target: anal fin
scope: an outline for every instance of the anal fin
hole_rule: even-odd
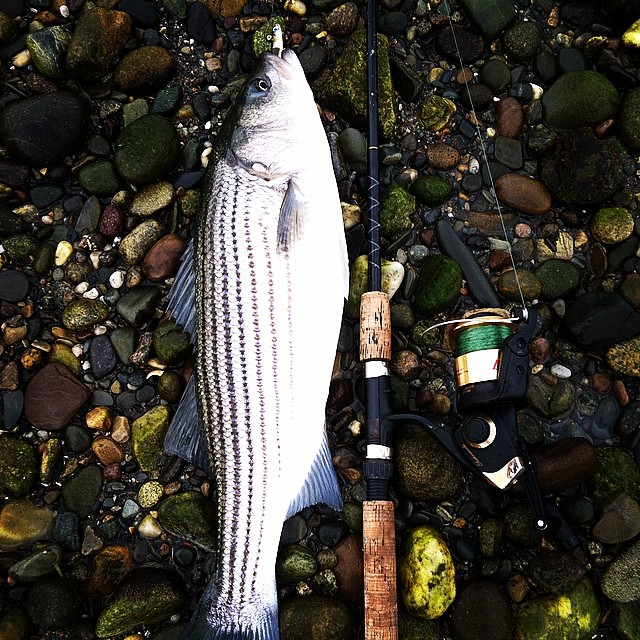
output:
[[[190,378],[169,428],[164,444],[165,452],[178,456],[210,474],[211,470],[198,416],[196,401],[195,374]]]
[[[340,511],[342,507],[342,498],[338,482],[333,465],[327,439],[325,434],[320,448],[307,476],[306,480],[297,496],[292,500],[287,513],[288,518],[308,506],[321,502]]]

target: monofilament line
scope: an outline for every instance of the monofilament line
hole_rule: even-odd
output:
[[[488,159],[484,142],[482,136],[478,118],[475,107],[469,87],[469,83],[466,74],[464,71],[464,66],[453,23],[451,16],[451,8],[447,0],[447,16],[449,21],[452,37],[460,65],[460,67],[472,112],[479,141],[490,182],[491,191],[495,200],[509,256],[514,272],[516,283],[522,303],[522,307],[526,312],[526,306],[523,292],[518,274],[512,249],[509,241],[500,203],[496,192],[495,185]]]

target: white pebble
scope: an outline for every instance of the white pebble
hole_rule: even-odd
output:
[[[138,530],[141,535],[146,538],[151,539],[157,539],[162,533],[162,528],[154,517],[150,513],[143,518],[143,519],[138,526]]]
[[[571,370],[567,367],[560,364],[556,364],[551,367],[551,373],[557,377],[563,379],[569,378],[572,374]]]
[[[56,248],[55,255],[55,266],[61,266],[65,264],[73,253],[73,247],[70,242],[64,240],[59,242]]]
[[[85,292],[83,295],[84,298],[94,300],[98,298],[100,294],[97,288],[93,287]]]
[[[70,11],[67,5],[64,4],[59,7],[59,11],[60,15],[64,18],[68,18],[70,15]]]
[[[110,275],[109,279],[109,283],[112,288],[117,289],[123,286],[125,279],[125,275],[121,270],[116,270]]]
[[[99,325],[95,327],[94,331],[94,335],[98,336],[107,334],[107,327],[104,325]]]
[[[83,347],[81,344],[77,344],[72,347],[72,353],[77,357],[78,357],[82,356],[83,352]]]
[[[88,282],[85,281],[80,283],[75,287],[74,291],[79,294],[83,294],[88,290],[89,286]]]
[[[211,153],[212,149],[211,147],[204,149],[201,155],[201,163],[203,168],[207,168],[209,160],[209,157]]]
[[[477,174],[478,173],[480,169],[480,165],[479,161],[475,158],[471,158],[468,164],[469,169],[469,173],[473,174]]]
[[[92,251],[90,254],[90,259],[93,266],[96,270],[100,268],[100,263],[99,259],[101,252],[96,250],[97,251]]]

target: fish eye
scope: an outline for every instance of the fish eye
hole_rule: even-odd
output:
[[[256,78],[252,83],[252,88],[257,91],[262,93],[266,93],[271,87],[271,83],[265,78]]]

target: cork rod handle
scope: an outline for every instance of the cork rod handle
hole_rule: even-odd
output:
[[[398,635],[397,620],[396,561],[394,506],[392,501],[364,501],[363,506],[364,581],[365,603],[365,640],[397,640]]]
[[[385,292],[374,291],[362,294],[360,306],[360,361],[365,362],[371,360],[382,360],[389,361],[391,357],[391,328],[389,298]]]

